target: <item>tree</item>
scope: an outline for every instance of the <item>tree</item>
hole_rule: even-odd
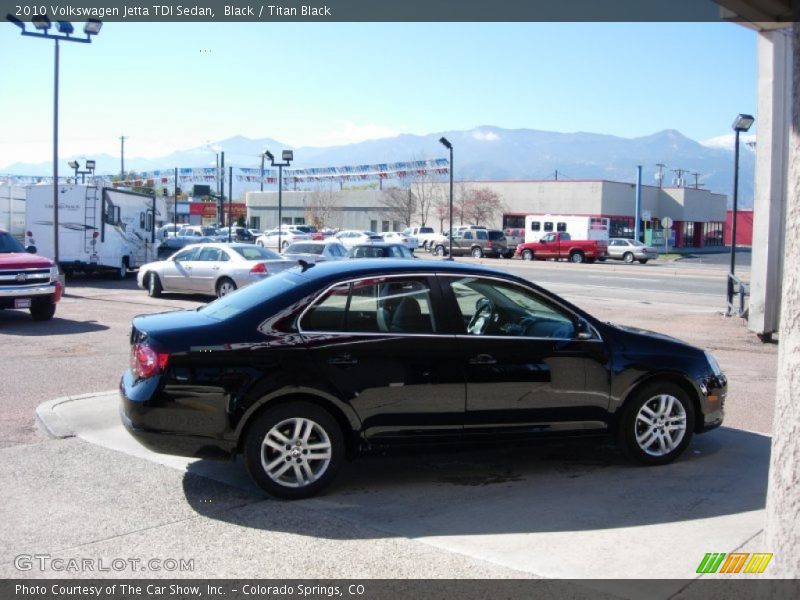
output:
[[[433,202],[433,213],[435,217],[439,222],[439,231],[443,232],[445,231],[444,224],[445,221],[449,221],[450,216],[449,209],[450,211],[449,200],[449,192],[448,195],[444,195],[440,194]]]
[[[340,192],[334,188],[334,184],[330,183],[327,187],[319,187],[307,197],[306,208],[306,219],[308,223],[320,229],[337,225],[339,208]]]
[[[383,207],[382,214],[387,218],[394,221],[400,221],[406,227],[410,226],[418,209],[417,197],[413,194],[411,188],[403,188],[395,187],[383,190],[381,194],[380,201]]]
[[[470,190],[463,184],[458,184],[454,191],[454,198],[453,217],[454,223],[457,219],[459,225],[463,225],[465,221],[468,217],[467,212],[471,190]]]
[[[476,225],[485,224],[494,215],[502,210],[502,202],[499,195],[489,188],[485,188],[472,189],[468,194],[465,204],[465,212],[470,221]]]

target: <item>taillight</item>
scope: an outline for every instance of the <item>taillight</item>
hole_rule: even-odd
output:
[[[259,262],[252,267],[249,274],[267,274],[269,273],[265,263]]]
[[[156,351],[146,343],[133,344],[131,351],[131,369],[138,379],[145,379],[164,372],[168,362],[169,354]]]

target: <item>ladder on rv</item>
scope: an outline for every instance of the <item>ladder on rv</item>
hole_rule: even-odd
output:
[[[98,232],[97,221],[98,186],[87,186],[86,190],[84,224],[84,251],[88,254],[93,254],[95,249],[91,241],[95,240],[95,232]]]

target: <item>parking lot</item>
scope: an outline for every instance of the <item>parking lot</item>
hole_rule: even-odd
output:
[[[268,500],[248,481],[240,464],[190,461],[151,454],[138,446],[118,424],[115,388],[129,358],[128,335],[132,315],[200,306],[207,298],[188,296],[150,298],[129,279],[123,282],[93,278],[71,279],[53,322],[33,323],[25,312],[0,311],[0,333],[14,352],[8,359],[2,426],[2,480],[10,483],[1,533],[5,541],[0,564],[3,577],[56,576],[60,573],[19,573],[12,558],[23,552],[47,552],[67,556],[194,557],[196,571],[167,576],[262,577],[598,577],[690,577],[706,551],[728,551],[758,542],[763,517],[777,354],[776,345],[762,345],[740,320],[722,317],[723,294],[685,291],[696,284],[724,290],[724,272],[677,265],[580,265],[489,261],[548,286],[598,317],[673,335],[714,351],[730,379],[725,428],[696,438],[687,454],[675,464],[656,469],[633,468],[607,442],[551,443],[523,448],[492,448],[369,457],[346,469],[329,492],[318,498],[291,503]],[[72,396],[73,400],[47,405],[64,438],[52,440],[35,427],[34,410],[45,401]],[[112,576],[160,576],[164,573],[122,572]],[[619,560],[622,547],[632,559]]]

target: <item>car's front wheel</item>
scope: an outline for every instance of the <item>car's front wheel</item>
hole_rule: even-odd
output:
[[[328,411],[312,403],[303,401],[293,401],[267,410],[261,414],[248,430],[244,448],[245,463],[250,476],[260,487],[273,496],[290,499],[306,498],[319,492],[333,480],[344,457],[344,438],[338,423]]]
[[[56,310],[56,304],[52,302],[52,300],[49,296],[41,299],[34,299],[29,310],[34,321],[46,321],[52,319]]]
[[[149,297],[159,297],[163,290],[160,280],[159,276],[155,273],[151,272],[148,276],[147,280],[148,284],[147,288]]]
[[[686,392],[674,383],[664,381],[649,384],[637,392],[624,409],[620,425],[620,441],[623,448],[635,461],[648,465],[659,465],[671,462],[683,452],[690,442],[694,428],[695,415],[692,404]]]
[[[442,245],[438,245],[433,248],[433,254],[436,256],[444,256],[445,254],[445,247]]]
[[[528,261],[532,261],[534,257],[533,253],[530,249],[526,249],[522,251],[521,256],[523,260]]]

